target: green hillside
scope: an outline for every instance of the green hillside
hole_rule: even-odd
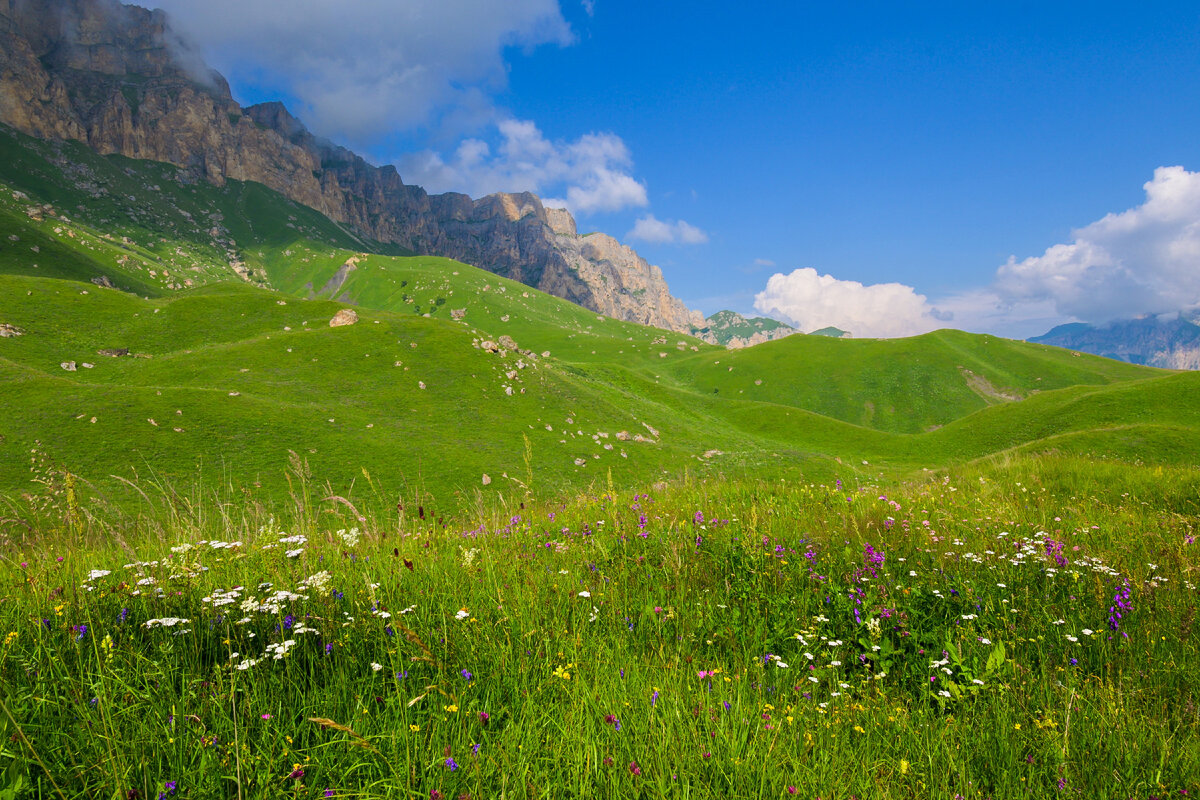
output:
[[[854,340],[799,335],[741,350],[725,350],[681,334],[617,321],[477,268],[439,257],[409,256],[355,234],[257,184],[198,185],[173,166],[96,155],[80,145],[39,142],[0,131],[0,321],[25,333],[0,340],[0,375],[8,412],[0,423],[0,494],[26,492],[51,464],[77,474],[100,490],[129,493],[121,478],[152,475],[175,482],[218,484],[271,497],[288,492],[287,466],[298,459],[337,492],[370,474],[388,486],[471,502],[477,491],[519,491],[531,482],[543,489],[642,483],[684,473],[838,476],[891,474],[1041,450],[1163,463],[1190,463],[1198,441],[1196,373],[1175,374],[1038,345],[946,330],[902,340]],[[357,324],[330,328],[330,319],[350,303],[359,314]],[[98,353],[113,348],[130,352],[117,358]]]

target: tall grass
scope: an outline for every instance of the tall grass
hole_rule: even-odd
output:
[[[1195,571],[1197,472],[1027,457],[893,486],[697,480],[551,501],[512,497],[449,516],[426,497],[325,497],[297,470],[292,503],[273,508],[150,486],[136,517],[45,502],[34,520],[28,499],[8,505],[0,609],[0,797],[609,797],[1112,798],[1180,796],[1200,790]]]

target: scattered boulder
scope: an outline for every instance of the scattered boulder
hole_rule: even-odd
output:
[[[75,361],[69,361],[60,363],[60,367],[66,371],[77,371],[77,366]]]
[[[482,476],[482,485],[486,486],[491,484],[491,479],[488,474],[484,473]]]
[[[461,320],[465,318],[467,310],[466,308],[462,308],[458,309],[451,309],[450,313],[453,320]]]
[[[0,323],[0,338],[11,338],[24,335],[25,331],[19,327],[6,323]]]
[[[116,287],[108,277],[104,275],[100,275],[92,278],[91,283],[103,288],[115,289]]]
[[[335,327],[352,325],[358,322],[358,314],[352,309],[340,309],[329,322],[330,327]]]
[[[128,356],[131,351],[127,348],[105,348],[97,351],[97,355],[112,357],[121,357]]]
[[[507,335],[503,335],[499,337],[498,342],[499,346],[507,350],[514,351],[518,349],[518,345],[512,337]]]

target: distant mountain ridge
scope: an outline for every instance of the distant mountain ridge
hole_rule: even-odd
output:
[[[195,177],[221,185],[228,179],[258,182],[378,241],[396,244],[418,253],[446,256],[476,265],[609,316],[686,333],[703,326],[703,317],[671,295],[660,271],[627,246],[604,234],[580,236],[568,211],[546,208],[534,194],[497,194],[478,199],[455,193],[433,195],[404,183],[393,166],[375,167],[349,150],[314,136],[278,102],[242,108],[232,97],[225,78],[210,69],[171,31],[166,14],[108,0],[63,0],[53,3],[0,0],[0,121],[38,138],[80,140],[101,153],[167,162],[188,169]]]
[[[1150,316],[1129,320],[1114,321],[1100,326],[1083,323],[1073,323],[1057,326],[1045,334],[1027,340],[1035,343],[1048,344],[1137,364],[1171,369],[1200,370],[1200,326],[1183,315],[1168,319]]]
[[[757,317],[748,318],[729,310],[722,310],[705,319],[704,326],[693,330],[693,334],[705,341],[732,349],[738,349],[800,333],[795,329],[774,319]]]

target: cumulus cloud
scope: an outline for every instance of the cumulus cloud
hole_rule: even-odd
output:
[[[848,331],[856,338],[888,338],[914,335],[944,327],[953,315],[930,305],[924,295],[917,294],[912,287],[897,283],[865,285],[855,281],[841,280],[827,274],[822,276],[812,268],[801,268],[787,274],[777,273],[768,280],[766,288],[755,296],[754,306],[757,311],[780,319],[805,332],[831,326]]]
[[[511,46],[566,45],[574,39],[556,0],[430,0],[356,0],[350,3],[333,0],[293,0],[284,7],[273,0],[158,0],[182,34],[200,43],[212,63],[233,81],[272,86],[297,99],[302,107],[294,109],[316,133],[361,144],[381,135],[426,125],[444,116],[463,115],[477,121],[492,113],[490,94],[506,85],[504,49]]]
[[[633,229],[628,232],[627,238],[654,243],[702,244],[708,241],[708,236],[703,230],[682,220],[674,221],[665,221],[657,219],[653,214],[647,214],[636,221]]]
[[[477,196],[503,191],[555,192],[556,196],[543,201],[548,205],[566,207],[575,212],[613,211],[648,205],[646,187],[629,173],[633,162],[622,139],[612,133],[590,133],[568,142],[548,140],[532,121],[507,119],[497,123],[494,129],[498,142],[494,147],[482,139],[473,138],[463,141],[448,159],[431,150],[403,156],[397,164],[405,180],[435,192],[458,191]]]
[[[1058,313],[1095,323],[1149,313],[1160,313],[1192,308],[1200,302],[1200,175],[1177,166],[1156,168],[1153,179],[1145,184],[1146,202],[1123,212],[1110,214],[1072,233],[1073,242],[1051,246],[1041,255],[1018,261],[1014,256],[998,269],[994,286],[998,296],[1011,303],[1051,303]]]

